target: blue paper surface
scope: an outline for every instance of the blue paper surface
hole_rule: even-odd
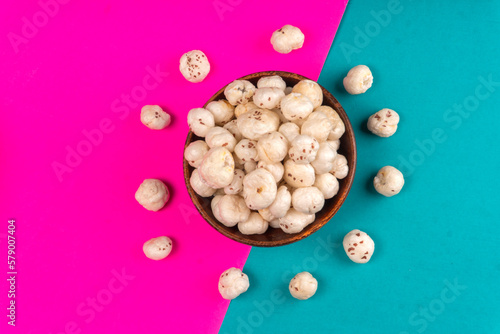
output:
[[[496,248],[500,239],[499,189],[500,151],[499,147],[500,85],[500,1],[356,1],[350,2],[322,72],[319,82],[334,94],[347,112],[355,130],[358,149],[357,173],[351,192],[337,215],[317,233],[295,244],[271,249],[253,247],[244,269],[250,280],[250,289],[231,303],[220,333],[500,333],[500,256]],[[362,229],[374,239],[377,248],[368,264],[355,264],[348,259],[341,244],[343,236],[352,229]],[[405,174],[406,183],[400,194],[391,198],[385,198],[373,190],[372,181],[379,168],[386,165],[396,166]],[[366,130],[368,116],[383,108],[395,109],[401,118],[398,130],[391,138],[379,138]],[[347,95],[341,81],[350,68],[359,64],[369,65],[373,73],[375,83],[367,93],[356,96]],[[319,286],[316,295],[306,301],[294,300],[288,292],[288,282],[297,272],[309,271],[317,278]]]

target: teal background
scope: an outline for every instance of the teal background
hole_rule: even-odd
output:
[[[391,8],[392,1],[353,1],[349,3],[319,81],[337,97],[347,112],[355,130],[358,147],[358,164],[354,185],[344,205],[331,222],[309,238],[292,245],[271,249],[253,248],[244,269],[250,279],[250,289],[231,303],[220,332],[229,333],[500,333],[500,257],[496,247],[500,241],[499,186],[498,172],[500,166],[498,124],[500,113],[500,1],[402,1],[390,18],[377,24],[373,13]],[[365,231],[375,240],[375,252],[369,264],[360,265],[349,261],[341,245],[342,237],[355,227]],[[393,165],[405,173],[406,183],[400,195],[388,199],[376,193],[371,184],[374,175],[383,165]],[[398,132],[390,138],[379,138],[367,132],[365,126],[368,116],[384,107],[392,108],[400,114],[401,120]],[[374,86],[363,95],[351,96],[342,89],[342,79],[350,68],[359,64],[368,64],[374,75]],[[293,300],[288,291],[288,281],[296,272],[311,271],[319,283],[317,294],[308,301]],[[365,28],[372,29],[365,40],[355,39]],[[486,86],[481,82],[490,78],[498,84]],[[462,114],[452,111],[465,103]]]

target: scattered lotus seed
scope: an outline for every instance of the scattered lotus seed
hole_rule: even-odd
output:
[[[142,123],[149,128],[155,130],[159,130],[163,129],[169,125],[171,121],[170,115],[164,111],[160,106],[156,105],[146,105],[142,107],[141,112],[140,118]]]
[[[185,78],[190,82],[197,83],[203,81],[210,72],[210,64],[206,56],[202,51],[198,50],[194,50],[186,53],[180,58],[180,63],[179,67],[180,71]]]
[[[167,257],[170,253],[172,249],[172,241],[169,237],[165,236],[161,236],[159,237],[150,239],[144,243],[143,247],[143,251],[146,256],[150,259],[155,260],[161,260]]]
[[[323,173],[325,174],[316,175],[316,177],[314,185],[316,187],[322,192],[325,199],[329,199],[332,198],[338,193],[339,189],[339,183],[337,179],[333,174],[329,173]]]
[[[301,272],[296,275],[290,282],[289,286],[289,290],[292,296],[297,299],[302,300],[306,300],[312,297],[316,293],[318,284],[317,280],[308,272]]]
[[[306,79],[302,80],[293,87],[292,92],[299,93],[308,97],[313,104],[315,109],[323,104],[323,92],[319,84],[311,80]]]
[[[359,65],[352,68],[344,79],[343,84],[347,92],[353,95],[365,93],[372,85],[373,81],[373,77],[371,71],[367,66],[363,65]]]
[[[206,133],[213,127],[215,126],[214,116],[211,112],[203,108],[195,108],[190,110],[187,117],[189,126],[192,132],[196,135],[200,137],[205,137]]]
[[[380,169],[374,179],[373,183],[376,191],[385,196],[390,197],[395,195],[399,193],[404,185],[404,177],[402,173],[397,169],[391,166],[385,166]]]
[[[221,99],[222,100],[214,101],[210,102],[206,107],[207,110],[211,112],[214,116],[214,120],[216,125],[222,126],[227,123],[234,118],[234,107],[227,100]]]
[[[198,140],[189,144],[186,148],[184,153],[184,157],[189,164],[190,165],[195,168],[198,168],[201,163],[203,156],[208,152],[209,148],[205,141],[199,140]]]
[[[390,137],[396,132],[400,118],[398,114],[393,110],[385,108],[376,113],[369,117],[367,125],[368,129],[373,133],[378,136],[383,137]]]
[[[169,192],[167,187],[162,181],[155,179],[145,179],[141,184],[135,194],[135,198],[142,206],[148,210],[153,211],[157,211],[164,207],[169,199]]]
[[[304,35],[299,28],[295,27],[291,25],[286,25],[272,33],[271,42],[275,51],[283,54],[287,54],[294,50],[298,49],[302,47],[304,42]]]
[[[345,251],[347,255],[353,262],[358,263],[364,263],[368,262],[373,254],[375,246],[373,241],[366,233],[356,229],[350,232],[344,237],[343,242],[343,246]]]
[[[242,234],[249,235],[258,234],[262,234],[266,232],[268,228],[268,222],[262,218],[260,214],[256,212],[252,212],[247,220],[243,222],[238,223],[238,229]]]
[[[228,102],[233,105],[244,104],[248,103],[254,94],[256,89],[254,85],[250,81],[246,80],[235,80],[226,87],[224,91],[224,94]]]
[[[222,273],[219,279],[218,288],[221,295],[224,299],[231,300],[237,297],[241,294],[247,291],[249,287],[249,280],[247,275],[243,273],[239,268],[232,268],[228,269]]]

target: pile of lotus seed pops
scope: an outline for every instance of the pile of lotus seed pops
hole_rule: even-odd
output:
[[[187,115],[189,127],[194,134],[205,139],[192,142],[184,152],[185,159],[194,169],[189,180],[193,190],[201,197],[212,197],[211,206],[213,214],[220,223],[229,227],[236,226],[242,234],[263,234],[269,227],[279,228],[286,233],[298,233],[315,220],[315,214],[323,208],[326,199],[334,197],[340,188],[338,180],[347,177],[349,169],[347,159],[337,152],[345,127],[337,112],[329,106],[323,106],[322,88],[314,81],[304,80],[289,88],[279,75],[260,78],[256,87],[248,80],[236,80],[229,84],[224,91],[225,99],[211,102],[204,108],[192,108]],[[160,180],[146,179],[135,193],[136,200],[148,210],[159,211],[169,199],[169,189]],[[347,256],[356,263],[367,263],[374,252],[374,241],[364,232],[354,229],[344,237],[343,244]],[[204,52],[195,50],[182,55],[179,70],[189,82],[202,82],[210,71],[210,64]],[[219,280],[219,291],[224,299],[234,299],[249,288],[248,276],[235,267],[223,272]],[[305,38],[299,28],[287,25],[273,33],[271,43],[276,51],[285,54],[302,47]],[[374,187],[381,194],[388,197],[398,194],[404,185],[403,175],[395,167],[387,166],[380,169],[374,180]],[[396,133],[399,117],[395,111],[383,108],[369,118],[367,126],[372,133],[381,137],[388,137]],[[366,65],[359,65],[349,71],[343,82],[347,92],[354,95],[366,92],[373,83],[372,73]],[[289,289],[292,296],[302,300],[310,298],[317,291],[317,280],[307,271],[296,275],[290,282]],[[141,109],[141,122],[151,129],[162,130],[170,124],[170,116],[158,106],[148,105]],[[168,256],[172,248],[172,240],[165,236],[147,240],[142,249],[148,258],[160,260]]]

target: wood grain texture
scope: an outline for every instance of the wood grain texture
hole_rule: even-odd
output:
[[[288,234],[279,229],[269,228],[266,233],[259,235],[245,235],[240,233],[236,227],[227,227],[217,221],[212,213],[210,204],[212,197],[206,198],[200,196],[195,193],[190,184],[190,177],[193,169],[184,158],[183,164],[185,183],[191,198],[198,211],[207,222],[218,231],[224,235],[238,242],[254,246],[267,247],[281,246],[295,242],[305,238],[312,234],[329,222],[343,204],[351,188],[355,174],[356,164],[356,144],[353,130],[350,122],[345,112],[340,104],[325,88],[321,87],[324,95],[323,105],[327,105],[335,109],[345,124],[345,132],[340,141],[339,153],[344,155],[347,159],[349,167],[349,172],[346,178],[339,180],[339,193],[331,199],[325,201],[325,205],[321,211],[317,213],[315,221],[299,233],[293,234]],[[255,86],[260,78],[265,76],[280,75],[288,86],[293,86],[300,81],[307,78],[298,74],[279,71],[267,71],[250,74],[239,79],[250,80]],[[204,107],[209,103],[224,98],[225,85],[214,95],[207,101]],[[189,132],[186,140],[185,147],[187,147],[191,142],[202,139]]]

